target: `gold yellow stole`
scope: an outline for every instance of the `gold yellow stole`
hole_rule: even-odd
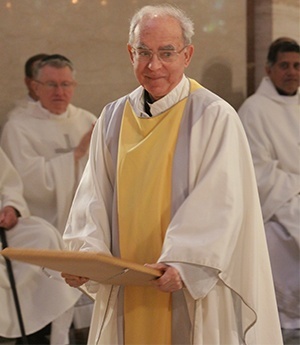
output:
[[[179,127],[185,104],[185,100],[179,103],[170,110],[158,116],[148,119],[138,118],[133,112],[128,102],[125,107],[123,120],[121,127],[119,145],[117,185],[118,191],[118,214],[121,257],[141,264],[157,262],[160,255],[165,234],[170,218],[171,179],[173,155]],[[125,344],[171,344],[171,294],[161,292],[151,287],[126,287],[124,295]]]
[[[187,99],[184,99],[170,109],[158,116],[145,119],[137,117],[133,112],[129,102],[126,103],[121,126],[119,143],[117,176],[118,204],[119,238],[121,257],[141,264],[150,263],[156,263],[160,255],[166,231],[170,221],[172,166],[174,152],[181,120]],[[161,292],[151,287],[126,287],[124,293],[124,325],[125,329],[124,338],[125,344],[171,344],[171,294]],[[192,81],[192,90],[201,86]]]

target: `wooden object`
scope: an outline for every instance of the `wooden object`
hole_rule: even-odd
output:
[[[24,262],[36,265],[57,271],[89,278],[100,283],[114,285],[146,285],[150,284],[151,280],[158,278],[161,274],[159,270],[151,268],[97,252],[88,252],[51,250],[20,248],[14,248],[10,247],[2,250],[0,254],[7,258]]]

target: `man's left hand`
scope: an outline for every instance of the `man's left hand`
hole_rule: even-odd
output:
[[[183,288],[183,283],[179,273],[174,267],[161,263],[158,263],[154,264],[145,264],[146,267],[157,269],[161,271],[162,271],[162,275],[159,279],[153,280],[152,284],[158,289],[163,292],[174,292]]]

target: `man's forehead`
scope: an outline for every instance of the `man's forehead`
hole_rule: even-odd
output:
[[[161,44],[163,45],[159,45],[158,48],[160,50],[173,50],[175,48],[174,44]],[[136,46],[139,48],[143,49],[147,49],[151,50],[151,48],[146,44],[142,42],[137,42]]]
[[[44,66],[39,70],[41,71],[54,72],[58,72],[65,73],[63,72],[68,71],[72,72],[70,68],[71,67],[66,66],[60,67],[50,65],[46,65]]]
[[[71,70],[68,66],[66,66],[59,68],[54,66],[48,65],[46,65],[40,69],[39,75],[42,76],[52,76],[68,75],[72,75],[73,72]]]
[[[165,17],[156,17],[146,18],[142,19],[140,23],[136,26],[135,31],[135,36],[136,40],[140,40],[141,41],[145,39],[150,38],[156,37],[156,39],[164,40],[167,36],[171,39],[182,39],[183,35],[182,29],[180,23],[174,18],[167,16]]]
[[[139,47],[147,49],[174,49],[179,47],[183,42],[184,44],[184,40],[182,35],[168,34],[170,35],[164,34],[166,35],[137,35],[135,41],[134,45],[135,47]]]
[[[292,60],[300,62],[300,53],[296,52],[278,52],[277,57],[277,63],[278,61],[282,61],[284,60],[288,61]]]

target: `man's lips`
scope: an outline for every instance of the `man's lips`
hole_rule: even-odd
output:
[[[298,82],[299,83],[300,82],[299,79],[293,78],[288,78],[283,81],[288,82]]]
[[[146,75],[145,77],[148,79],[155,81],[157,80],[164,79],[164,76],[156,76]]]

